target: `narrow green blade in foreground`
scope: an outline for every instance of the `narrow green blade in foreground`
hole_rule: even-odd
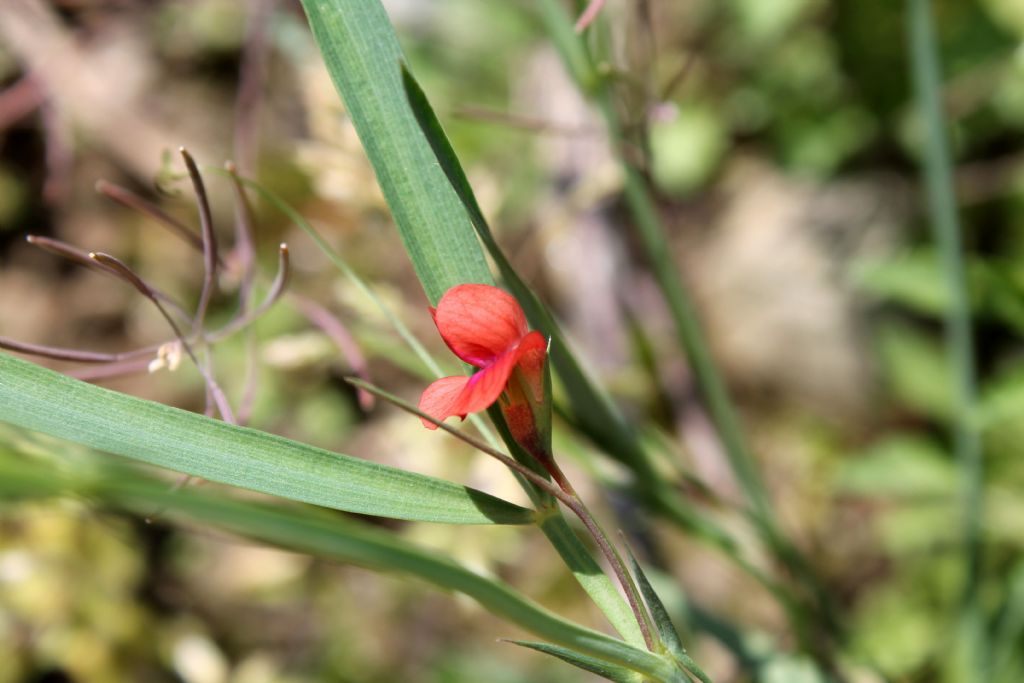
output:
[[[466,282],[490,283],[494,282],[473,229],[460,202],[437,162],[406,100],[399,69],[404,57],[387,15],[379,0],[303,0],[302,4],[327,67],[370,160],[418,276],[431,302],[435,304],[448,288]]]
[[[454,483],[331,452],[257,430],[234,426],[196,414],[93,386],[5,354],[0,354],[0,421],[112,453],[214,481],[344,511],[399,519],[464,524],[525,524],[533,522],[533,511]]]
[[[401,69],[402,54],[390,22],[378,0],[302,0],[309,22],[332,78],[349,111],[394,216],[420,281],[433,303],[452,285],[469,282],[492,283],[494,279],[486,265],[476,232],[463,205],[425,135],[407,97]],[[548,518],[541,528],[569,564],[577,579],[619,631],[632,642],[643,642],[638,629],[622,597],[562,519]]]
[[[616,683],[641,683],[642,679],[636,672],[620,667],[608,664],[600,660],[585,656],[568,649],[550,644],[519,640],[513,640],[512,643],[533,650],[554,656],[574,666]]]
[[[148,516],[155,508],[170,516],[217,527],[255,539],[321,557],[418,578],[444,589],[460,592],[474,599],[490,612],[541,637],[614,668],[623,667],[638,672],[651,681],[668,683],[685,680],[668,659],[633,647],[608,636],[563,619],[498,581],[482,576],[446,558],[412,544],[389,533],[308,507],[277,505],[245,501],[191,487],[173,491],[164,483],[141,475],[132,467],[110,465],[83,475],[74,473],[74,468],[45,466],[34,458],[11,455],[0,449],[0,500],[11,495],[26,497],[81,493]]]

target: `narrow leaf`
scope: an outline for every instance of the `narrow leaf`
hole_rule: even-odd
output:
[[[643,636],[633,614],[621,594],[605,572],[601,568],[562,514],[553,512],[541,518],[540,525],[543,532],[558,552],[563,561],[586,592],[605,615],[618,632],[631,644],[638,647],[644,647]]]
[[[198,477],[300,501],[351,512],[401,519],[466,524],[524,524],[532,522],[533,512],[471,488],[324,450],[257,430],[234,426],[199,415],[90,385],[5,354],[0,354],[0,421]]]
[[[624,463],[636,473],[642,484],[656,485],[657,477],[647,456],[619,413],[586,375],[571,352],[553,316],[516,272],[498,245],[479,206],[463,169],[427,98],[411,73],[402,66],[402,78],[410,106],[439,164],[463,205],[478,235],[497,266],[505,283],[520,303],[533,326],[552,338],[550,357],[565,387],[573,412],[581,427],[612,457]]]
[[[680,681],[673,664],[663,657],[638,649],[603,634],[565,620],[530,600],[505,584],[480,575],[440,555],[418,547],[394,535],[315,508],[244,501],[193,487],[174,491],[166,483],[141,475],[133,468],[106,463],[90,475],[67,473],[66,468],[45,467],[27,457],[11,458],[0,452],[0,495],[14,489],[26,495],[34,490],[41,495],[77,493],[94,497],[147,516],[157,510],[176,518],[212,525],[254,539],[320,557],[418,578],[440,588],[462,593],[476,600],[489,612],[546,639],[585,654],[637,672],[655,681]]]
[[[642,680],[636,672],[584,655],[564,647],[539,642],[516,640],[509,640],[510,643],[554,656],[572,665],[611,681],[618,683],[637,683]]]
[[[303,0],[302,4],[335,86],[344,102],[372,165],[418,276],[431,302],[435,303],[449,287],[466,282],[492,283],[493,279],[476,238],[459,201],[435,160],[432,152],[417,124],[405,96],[398,65],[404,58],[391,24],[379,0]]]
[[[662,641],[674,658],[678,662],[703,683],[712,683],[708,677],[687,653],[666,609],[630,548],[626,546],[632,572],[637,579],[639,587]]]
[[[663,642],[674,655],[685,655],[686,651],[670,618],[668,612],[660,598],[654,590],[649,580],[627,544],[626,547],[631,570],[636,578],[644,600],[653,619],[657,630]]]

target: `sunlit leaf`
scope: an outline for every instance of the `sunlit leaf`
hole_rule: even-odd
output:
[[[254,429],[234,426],[197,414],[90,385],[5,354],[0,354],[0,421],[209,480],[345,511],[402,519],[467,524],[507,523],[530,524],[533,512],[484,493],[446,481],[327,451]]]
[[[432,304],[450,287],[465,282],[492,283],[492,278],[471,225],[459,201],[440,168],[411,111],[403,90],[399,64],[405,59],[386,13],[378,0],[303,0],[303,6],[328,70],[350,116],[370,160],[418,276]]]
[[[617,683],[637,683],[643,679],[637,673],[624,668],[615,666],[594,658],[586,656],[563,647],[538,642],[515,640],[511,643],[554,656],[576,667]]]
[[[670,661],[566,620],[540,606],[503,583],[477,574],[449,559],[418,547],[391,534],[316,508],[245,501],[193,487],[174,490],[165,483],[139,474],[134,468],[108,463],[93,472],[79,473],[34,462],[32,458],[13,456],[5,449],[0,450],[0,496],[12,491],[39,496],[77,494],[90,496],[147,516],[158,510],[163,515],[214,526],[267,543],[329,559],[418,578],[437,587],[462,593],[479,602],[489,612],[552,642],[619,667],[635,671],[655,681],[681,681]]]

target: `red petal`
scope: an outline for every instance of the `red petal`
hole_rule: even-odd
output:
[[[496,362],[498,358],[526,335],[528,328],[523,310],[513,296],[497,287],[480,284],[463,284],[449,289],[441,299],[432,314],[441,336],[449,347],[460,359],[477,367],[481,367]]]
[[[530,356],[539,349],[543,352],[546,345],[543,335],[537,332],[530,332],[513,347],[501,355],[491,364],[471,376],[461,394],[454,403],[453,409],[459,413],[469,413],[484,410],[496,401],[504,390],[514,369],[518,366],[522,369],[521,362],[525,356]],[[542,382],[542,376],[537,372],[531,372],[531,368],[522,368],[536,376]],[[533,384],[533,378],[528,375],[528,380]]]
[[[470,378],[460,376],[458,377],[446,377],[436,380],[425,389],[422,395],[418,406],[421,411],[442,421],[453,415],[458,415],[461,419],[465,418],[466,412],[453,410],[456,401],[466,386]],[[420,418],[425,427],[432,430],[437,429],[437,425]]]
[[[472,375],[454,404],[454,408],[461,413],[469,413],[484,410],[494,403],[505,389],[517,359],[515,349],[501,355],[493,363]]]
[[[518,358],[517,365],[534,395],[534,400],[538,402],[543,400],[544,386],[543,370],[547,352],[547,340],[539,331],[532,331],[523,338],[517,349]]]

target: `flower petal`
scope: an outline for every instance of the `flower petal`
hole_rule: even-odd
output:
[[[527,334],[527,322],[522,309],[514,297],[498,287],[480,284],[463,284],[449,289],[439,302],[437,308],[431,311],[438,329],[446,344],[460,359],[477,367],[482,367],[496,362],[498,357],[507,351]]]
[[[452,409],[471,378],[462,376],[440,378],[428,386],[424,391],[420,399],[418,407],[421,411],[442,421],[453,415],[457,415],[464,420],[466,412]],[[421,418],[423,425],[429,429],[433,430],[437,429],[437,425]]]
[[[519,365],[525,356],[530,356],[539,349],[543,352],[546,345],[543,335],[537,332],[531,332],[500,356],[492,363],[471,376],[461,394],[453,403],[452,410],[460,414],[484,410],[494,403],[506,388],[513,370]],[[543,366],[538,366],[537,371],[532,373],[542,383],[542,375],[538,372]],[[530,368],[523,368],[529,372]]]
[[[461,413],[469,413],[484,410],[494,403],[505,389],[517,359],[517,355],[514,349],[500,356],[493,363],[473,374],[468,380],[465,387],[453,404],[453,409]]]
[[[517,348],[517,365],[533,394],[534,401],[541,402],[544,398],[544,377],[543,373],[547,355],[547,340],[539,331],[531,331],[521,340]]]

